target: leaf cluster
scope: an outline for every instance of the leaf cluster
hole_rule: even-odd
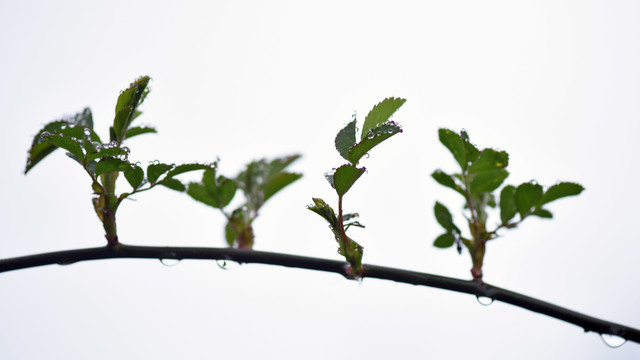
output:
[[[366,170],[364,167],[358,167],[360,160],[373,148],[394,135],[402,132],[400,125],[389,118],[407,101],[401,98],[387,98],[373,107],[366,117],[358,140],[356,124],[357,120],[354,114],[354,119],[338,132],[334,142],[338,152],[348,163],[337,168],[332,172],[325,175],[326,179],[335,190],[338,196],[338,215],[325,201],[319,198],[312,198],[314,203],[306,208],[318,214],[328,222],[336,240],[339,246],[338,251],[350,264],[354,276],[358,276],[362,271],[363,247],[346,235],[346,231],[350,226],[365,227],[358,222],[350,220],[357,217],[358,213],[344,214],[342,207],[343,197]]]
[[[225,229],[225,238],[230,247],[252,248],[255,238],[252,225],[260,210],[267,200],[287,186],[301,178],[302,174],[284,171],[287,167],[301,156],[297,154],[269,160],[263,159],[249,163],[242,172],[234,178],[229,178],[217,174],[217,168],[213,167],[204,171],[202,181],[189,183],[187,192],[193,199],[220,210],[228,220]],[[232,201],[238,189],[242,191],[245,199],[243,203],[231,212],[224,210]]]
[[[453,190],[464,198],[466,212],[465,217],[469,226],[470,236],[464,237],[459,227],[455,225],[451,213],[443,204],[436,202],[434,212],[436,219],[445,232],[436,238],[433,245],[442,249],[456,245],[460,253],[463,245],[470,251],[473,264],[472,273],[475,279],[481,279],[482,275],[481,271],[486,242],[498,237],[497,232],[503,228],[516,228],[526,217],[533,216],[544,218],[552,218],[552,213],[544,205],[561,198],[580,194],[584,189],[581,185],[569,182],[561,182],[546,188],[533,181],[515,185],[507,185],[502,188],[497,201],[494,192],[502,185],[509,174],[507,170],[509,159],[507,152],[488,148],[480,150],[470,142],[468,134],[464,130],[459,134],[447,129],[440,129],[438,133],[440,142],[450,151],[459,166],[460,172],[448,174],[438,169],[431,175],[438,183]],[[487,229],[488,209],[498,207],[500,212],[500,220],[494,229]]]

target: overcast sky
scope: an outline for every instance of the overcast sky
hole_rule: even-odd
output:
[[[23,176],[27,148],[42,125],[91,106],[97,132],[107,139],[118,93],[141,74],[154,78],[139,122],[156,126],[159,133],[130,140],[131,161],[179,163],[220,159],[220,172],[232,177],[251,159],[298,153],[304,156],[291,167],[305,177],[269,201],[255,225],[256,249],[339,259],[333,237],[322,219],[304,208],[316,196],[336,205],[337,199],[322,174],[344,163],[334,148],[333,138],[355,112],[361,122],[374,104],[391,95],[408,99],[394,117],[405,131],[373,150],[364,163],[368,171],[344,199],[346,211],[359,212],[366,229],[354,229],[349,234],[365,247],[364,262],[470,279],[468,254],[436,249],[431,244],[441,231],[432,214],[435,200],[448,204],[460,228],[464,220],[458,195],[436,184],[429,176],[436,168],[454,172],[457,163],[438,141],[437,128],[466,129],[477,146],[504,149],[510,154],[510,185],[534,179],[544,185],[576,180],[587,188],[582,195],[550,204],[554,220],[531,219],[488,245],[484,281],[603,319],[640,328],[640,293],[636,274],[640,273],[638,134],[640,130],[640,4],[635,1],[322,1],[180,1],[1,1],[0,6],[0,93],[2,177],[0,216],[0,258],[105,244],[102,228],[92,208],[90,183],[80,167],[58,151]],[[249,264],[224,270],[211,261],[184,261],[170,268],[152,260],[104,260],[64,266],[48,266],[0,274],[0,352],[5,359],[171,359],[182,358],[343,359],[427,358],[524,359],[638,359],[640,345],[632,343],[610,350],[597,335],[567,323],[503,303],[481,306],[472,295],[369,279],[360,284],[333,274]],[[224,247],[222,215],[184,195],[163,188],[144,193],[123,204],[118,213],[119,239],[125,244]]]

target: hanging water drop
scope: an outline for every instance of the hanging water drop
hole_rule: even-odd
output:
[[[84,135],[86,136],[90,136],[91,134],[91,133],[90,129],[85,127],[83,131]]]
[[[162,264],[168,267],[171,267],[176,265],[182,260],[178,259],[166,259],[160,258],[162,259],[159,259]]]
[[[41,139],[44,139],[46,137],[52,136],[52,134],[48,132],[44,131],[46,132],[44,132],[40,135]]]
[[[612,348],[617,348],[623,345],[627,340],[624,338],[619,336],[608,334],[601,334],[602,339],[606,345]]]
[[[478,303],[479,303],[484,306],[488,306],[492,304],[494,300],[492,298],[484,296],[480,296],[476,295],[476,296]]]

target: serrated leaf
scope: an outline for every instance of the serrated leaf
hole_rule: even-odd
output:
[[[455,240],[454,236],[450,233],[446,233],[437,237],[433,244],[433,246],[440,248],[447,248],[453,246]]]
[[[380,124],[379,126],[370,130],[366,138],[351,148],[348,154],[348,159],[353,165],[357,165],[360,159],[373,148],[385,140],[394,135],[402,132],[402,128],[395,123],[392,123],[388,123]]]
[[[124,175],[126,179],[131,186],[134,190],[138,188],[142,184],[144,177],[144,173],[143,169],[139,166],[136,165],[131,168],[124,171]]]
[[[538,206],[540,206],[563,197],[579,195],[585,188],[581,185],[576,183],[566,182],[562,182],[549,187],[546,191],[541,198]]]
[[[447,174],[440,170],[436,170],[431,175],[438,183],[442,185],[450,188],[462,195],[465,196],[465,194],[461,187],[457,184],[453,177]]]
[[[293,173],[284,172],[273,178],[267,183],[265,184],[264,191],[264,202],[271,197],[276,193],[281,190],[285,187],[301,178],[303,174]]]
[[[127,151],[117,147],[113,147],[109,148],[102,148],[100,151],[87,154],[86,156],[87,162],[88,162],[95,159],[107,157],[112,157],[117,156],[128,155]]]
[[[195,163],[191,163],[189,164],[182,164],[175,167],[168,172],[166,176],[168,177],[172,177],[183,173],[200,170],[206,170],[211,168],[215,166],[216,165],[201,164]]]
[[[456,225],[453,222],[452,216],[447,207],[440,203],[436,201],[434,208],[434,212],[437,222],[446,230],[450,233],[455,231],[459,233],[460,232]]]
[[[307,206],[307,210],[308,209],[316,213],[325,219],[329,224],[333,230],[338,229],[338,221],[334,210],[325,202],[319,198],[312,198],[314,205]]]
[[[79,159],[84,159],[84,154],[82,146],[75,140],[69,137],[62,135],[50,135],[48,136],[44,136],[44,140],[56,146],[64,149],[68,151]]]
[[[534,183],[524,183],[518,186],[516,190],[516,202],[518,210],[522,218],[528,215],[534,208],[540,200],[543,194],[543,190],[542,186]]]
[[[446,129],[439,129],[439,140],[452,154],[463,170],[467,168],[468,165],[466,161],[465,148],[465,144],[460,136],[456,133],[450,130]]]
[[[334,181],[335,189],[339,196],[344,196],[355,182],[364,172],[366,168],[357,168],[353,165],[346,164],[340,167],[336,170],[333,177]]]
[[[126,133],[125,138],[126,139],[132,138],[132,137],[144,134],[151,133],[157,133],[157,129],[150,127],[130,127]],[[136,112],[136,114],[140,115],[140,112]],[[135,118],[135,114],[132,119]]]
[[[112,140],[122,141],[125,137],[133,119],[139,115],[137,108],[144,100],[148,93],[147,85],[150,79],[148,76],[143,76],[135,80],[128,88],[121,92],[116,103],[114,123],[112,127],[113,131],[112,136]]]
[[[215,208],[219,208],[219,204],[217,200],[213,198],[213,197],[204,185],[199,183],[192,182],[188,186],[187,190],[187,194],[191,196],[194,199]]]
[[[111,157],[107,157],[102,159],[97,163],[95,171],[96,176],[106,173],[121,171],[124,171],[130,169],[130,164],[126,161],[125,161]]]
[[[500,213],[502,224],[506,224],[515,216],[518,211],[515,195],[516,191],[515,187],[511,185],[506,185],[502,190],[500,194]]]
[[[545,209],[539,208],[537,209],[535,209],[531,215],[537,216],[543,218],[552,218],[553,216],[551,212]]]
[[[498,151],[491,149],[484,149],[476,160],[472,162],[471,166],[469,168],[469,173],[477,173],[483,171],[487,171],[500,169],[505,168],[508,164],[508,154],[504,151]]]
[[[155,183],[161,175],[167,172],[173,168],[173,165],[172,165],[161,163],[157,164],[150,164],[147,168],[147,178],[150,183]]]
[[[335,146],[337,150],[344,159],[349,160],[349,150],[355,145],[356,141],[356,119],[350,122],[341,130],[340,130],[335,139]]]
[[[171,189],[182,192],[186,190],[186,188],[184,184],[180,181],[176,179],[172,178],[166,178],[164,179],[157,184],[159,184]]]
[[[126,106],[118,112],[116,114],[113,125],[112,129],[116,139],[123,139],[126,133],[128,125],[131,119],[132,115],[135,110],[132,106]]]
[[[364,122],[361,136],[361,140],[365,139],[370,129],[374,129],[380,124],[388,121],[391,116],[406,102],[406,99],[399,98],[395,98],[391,97],[385,99],[373,107],[366,117]]]
[[[478,173],[474,175],[470,185],[470,194],[475,195],[481,192],[491,192],[498,188],[502,184],[509,174],[506,170],[502,169],[497,169],[499,170],[483,171]]]

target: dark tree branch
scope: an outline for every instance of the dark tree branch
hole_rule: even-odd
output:
[[[9,271],[53,264],[66,265],[82,261],[116,258],[182,259],[225,260],[241,263],[257,263],[337,273],[349,278],[351,276],[345,272],[348,263],[340,261],[301,256],[241,249],[223,248],[175,247],[154,247],[121,245],[116,248],[105,247],[71,250],[39,254],[0,260],[0,272]],[[477,281],[469,281],[405,270],[365,264],[363,277],[390,280],[403,283],[433,287],[489,298],[507,303],[571,323],[583,328],[585,332],[591,331],[602,334],[616,335],[640,344],[640,330],[595,318],[530,297]]]

